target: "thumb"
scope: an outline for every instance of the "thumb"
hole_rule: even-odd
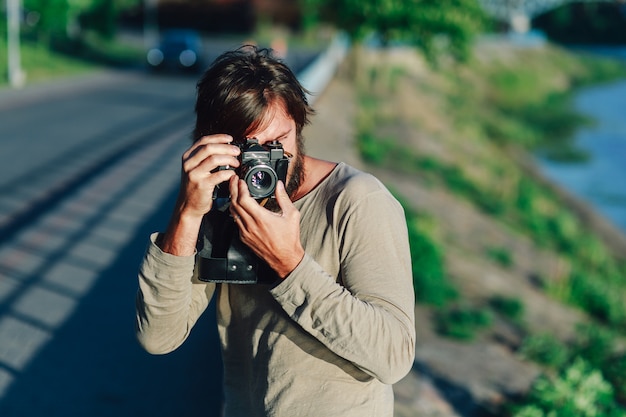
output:
[[[275,197],[278,204],[281,210],[285,213],[286,208],[287,210],[293,205],[288,194],[286,191],[283,181],[278,181],[275,192]]]

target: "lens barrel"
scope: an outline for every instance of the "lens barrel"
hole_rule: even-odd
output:
[[[252,161],[248,161],[242,168],[241,176],[245,181],[250,193],[253,198],[258,199],[269,197],[273,195],[278,181],[278,177],[274,169],[270,166],[258,160],[254,160]]]

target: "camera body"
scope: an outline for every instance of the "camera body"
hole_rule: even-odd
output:
[[[245,181],[250,193],[252,197],[259,200],[269,197],[273,197],[276,186],[279,180],[285,182],[286,180],[289,158],[286,156],[281,143],[277,141],[262,145],[261,146],[256,138],[247,138],[245,143],[236,144],[241,150],[239,158],[240,162],[240,166],[236,171],[238,176]],[[229,198],[228,182],[225,182],[216,186],[214,193],[213,198]],[[231,167],[225,166],[220,166],[218,170],[232,169]]]

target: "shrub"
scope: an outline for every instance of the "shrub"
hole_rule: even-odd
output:
[[[478,331],[491,325],[493,318],[487,310],[464,305],[450,306],[438,311],[435,318],[436,329],[440,334],[451,337],[464,340],[469,340],[473,339]]]
[[[387,156],[388,151],[381,140],[380,141],[371,134],[364,132],[359,135],[358,146],[361,155],[366,162],[376,165],[379,165],[383,163]]]
[[[595,323],[581,324],[577,326],[577,335],[573,349],[575,355],[583,358],[593,366],[602,368],[604,364],[611,355],[614,349],[615,341],[615,337],[613,332]]]
[[[571,298],[570,302],[580,307],[596,318],[605,323],[617,326],[623,330],[626,326],[626,308],[623,302],[623,286],[604,281],[601,277],[590,274],[585,274],[579,271],[575,271],[570,278]]]
[[[626,352],[615,353],[615,333],[611,330],[593,323],[591,324],[580,325],[577,329],[578,333],[574,349],[576,355],[582,357],[593,366],[600,368],[607,380],[613,385],[617,400],[622,403],[626,403]]]
[[[500,248],[492,247],[487,249],[487,256],[501,266],[506,267],[511,267],[513,263],[513,257],[510,250],[506,248]]]
[[[608,357],[603,368],[603,371],[607,379],[614,387],[616,399],[622,404],[626,404],[626,353],[620,353]]]
[[[441,306],[456,296],[456,292],[446,278],[442,249],[433,237],[432,223],[426,216],[418,214],[405,208],[407,219],[415,295],[418,302]]]
[[[540,334],[528,336],[523,342],[518,352],[525,358],[546,366],[558,369],[565,364],[569,356],[569,352],[566,346],[563,344],[551,334]]]
[[[524,306],[521,300],[517,298],[511,298],[500,295],[496,295],[490,299],[490,304],[493,309],[497,312],[515,321],[519,321],[522,317],[524,312]]]
[[[613,393],[613,388],[603,377],[600,371],[594,368],[582,359],[578,358],[556,378],[551,378],[545,375],[538,378],[532,387],[526,404],[515,413],[514,417],[608,417],[625,417],[626,413],[616,405]]]

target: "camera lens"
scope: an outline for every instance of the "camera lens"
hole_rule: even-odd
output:
[[[270,167],[266,165],[261,165],[250,168],[245,176],[245,181],[253,198],[264,198],[272,195],[275,189],[277,181],[277,176],[274,170]]]
[[[250,181],[250,185],[256,189],[261,190],[265,190],[271,185],[272,181],[270,175],[263,171],[257,171],[251,176]]]

